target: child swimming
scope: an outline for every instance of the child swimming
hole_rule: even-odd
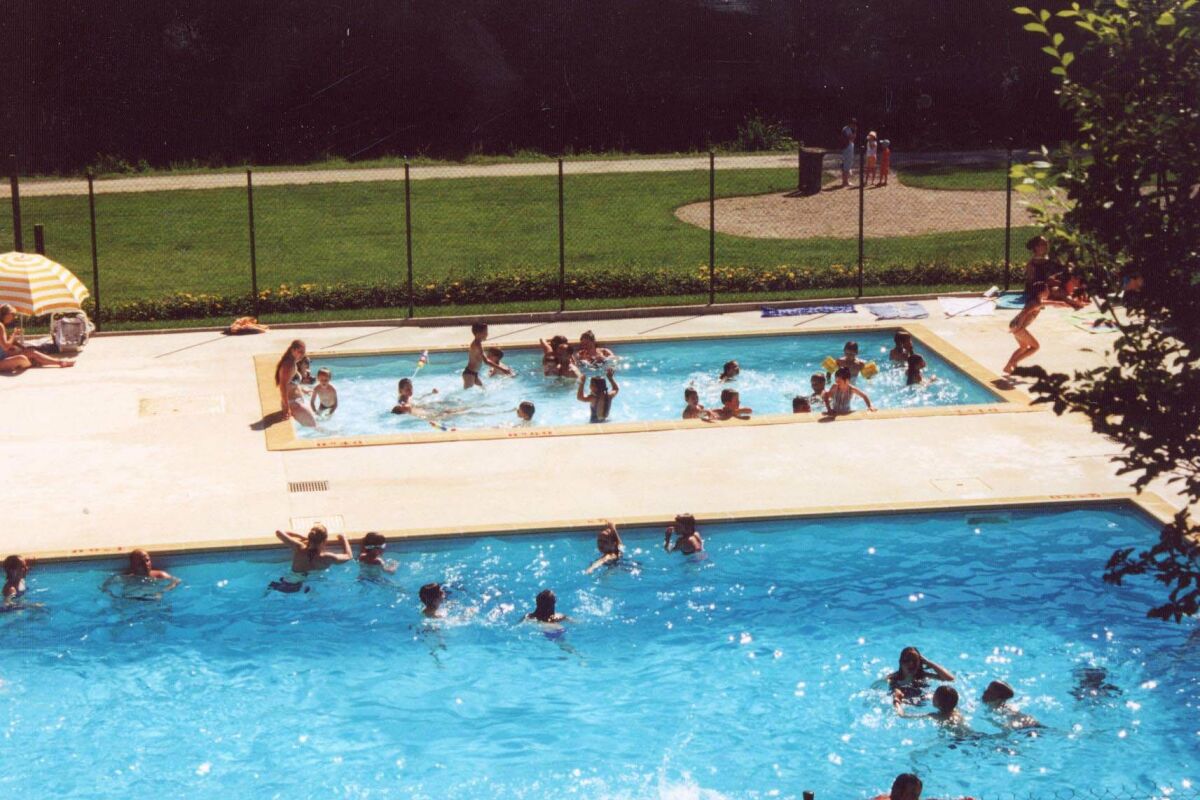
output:
[[[735,379],[740,373],[740,366],[736,360],[732,360],[725,363],[718,379],[719,382],[726,382]]]
[[[620,390],[614,376],[614,370],[610,367],[606,372],[607,384],[605,378],[599,377],[591,377],[589,394],[584,395],[584,388],[585,378],[580,375],[577,391],[577,400],[589,403],[591,407],[590,423],[598,423],[607,421],[611,408],[612,400],[616,397]],[[613,388],[608,392],[608,384]]]
[[[738,391],[731,389],[723,389],[720,396],[722,407],[718,409],[705,411],[702,418],[706,421],[724,421],[736,418],[744,420],[749,419],[752,413],[752,408],[740,406],[740,395]]]
[[[383,553],[386,547],[386,538],[378,532],[369,532],[364,537],[361,544],[358,560],[362,574],[369,576],[382,572],[390,574],[396,572],[398,565],[393,561],[383,559]]]
[[[597,547],[601,555],[585,570],[585,574],[590,574],[602,566],[616,564],[622,557],[623,543],[615,524],[610,521],[605,521],[604,526],[597,534]]]
[[[545,589],[538,594],[535,599],[535,610],[526,614],[524,619],[528,621],[534,621],[545,624],[566,622],[571,620],[567,615],[556,612],[556,595],[551,589]]]
[[[813,373],[810,377],[810,387],[813,391],[808,397],[810,405],[817,405],[823,401],[823,396],[827,387],[827,378],[825,373]]]
[[[568,343],[567,337],[560,335],[554,335],[550,340],[540,339],[539,342],[543,350],[542,361],[543,374],[547,377],[553,377],[558,375],[559,366],[557,354],[560,346]]]
[[[317,382],[312,391],[310,402],[310,407],[316,417],[325,418],[331,417],[338,405],[338,398],[336,390],[331,383],[332,373],[328,368],[320,368],[317,373],[316,380]]]
[[[695,388],[689,387],[684,390],[685,408],[682,413],[682,419],[698,419],[704,416],[705,408],[700,402],[698,393]]]
[[[798,414],[811,413],[811,405],[808,398],[800,396],[795,396],[792,401],[792,414]]]
[[[835,375],[835,385],[823,394],[823,399],[828,413],[833,416],[851,413],[850,403],[853,397],[858,395],[866,404],[868,411],[875,411],[868,396],[862,391],[851,385],[851,370],[846,367],[839,367]]]
[[[420,588],[418,596],[423,606],[422,611],[423,616],[430,618],[436,618],[445,615],[440,611],[442,604],[447,600],[447,595],[444,589],[439,583],[432,582],[424,585]]]
[[[401,378],[398,382],[398,399],[392,410],[392,414],[404,414],[413,412],[413,407],[412,398],[414,389],[412,380],[409,378]]]
[[[907,358],[906,373],[906,386],[921,385],[931,383],[937,379],[932,376],[927,379],[924,378],[922,372],[927,366],[923,357],[919,354],[913,353]]]
[[[489,377],[494,377],[499,374],[509,377],[515,376],[515,372],[505,365],[501,364],[504,356],[504,352],[500,347],[486,347],[484,351],[487,356],[496,365],[489,368]]]
[[[580,334],[580,341],[575,356],[577,362],[593,365],[601,364],[605,361],[615,357],[610,349],[598,346],[595,335],[590,329]]]
[[[855,341],[849,341],[844,345],[843,356],[836,360],[837,367],[848,369],[850,373],[850,379],[852,380],[858,377],[862,370],[867,365],[858,357],[859,351],[859,344]]]
[[[674,524],[667,527],[664,533],[663,549],[667,552],[679,552],[685,555],[691,555],[703,551],[703,541],[697,529],[697,523],[693,514],[678,514],[674,519]],[[676,539],[672,542],[673,535]]]
[[[536,409],[534,403],[527,401],[523,401],[519,403],[516,411],[517,417],[524,422],[531,422],[534,416]]]

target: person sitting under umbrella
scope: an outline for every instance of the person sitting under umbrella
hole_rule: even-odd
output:
[[[0,304],[0,371],[21,371],[32,366],[46,366],[69,367],[74,366],[74,360],[57,359],[42,353],[35,349],[26,347],[18,341],[23,333],[21,328],[14,328],[10,334],[8,328],[16,316],[16,312],[11,304]]]

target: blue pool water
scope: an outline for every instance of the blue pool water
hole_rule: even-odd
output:
[[[591,535],[534,535],[390,546],[400,570],[387,583],[360,582],[356,564],[325,573],[306,594],[267,593],[264,587],[286,569],[284,551],[163,561],[184,583],[161,602],[119,601],[97,591],[107,572],[94,566],[46,566],[32,573],[27,599],[46,609],[0,615],[0,790],[21,797],[722,798],[798,797],[808,787],[820,797],[872,797],[903,770],[921,773],[929,796],[1049,796],[1058,789],[1127,788],[1162,797],[1200,779],[1200,667],[1195,626],[1149,622],[1147,586],[1111,587],[1099,577],[1113,547],[1151,539],[1155,527],[1130,509],[1105,507],[1086,510],[964,512],[701,526],[708,552],[704,561],[662,553],[659,531],[625,530],[629,556],[641,566],[583,575],[595,547]],[[958,740],[926,720],[897,718],[878,682],[910,643],[954,672],[967,716],[982,738]],[[998,734],[977,699],[992,678],[1012,683],[1020,706],[1047,725],[1039,736]],[[539,589],[555,588],[561,610],[574,619],[558,639],[521,620]],[[416,589],[434,579],[451,586],[450,618],[427,623],[419,616]]]
[[[611,421],[678,420],[684,407],[683,390],[694,385],[706,407],[720,407],[720,391],[728,385],[739,390],[742,404],[761,414],[792,413],[792,397],[811,394],[810,377],[828,355],[840,356],[846,340],[851,337],[860,343],[860,359],[876,361],[882,371],[871,380],[859,377],[858,384],[879,408],[963,405],[999,402],[996,395],[918,342],[917,350],[928,361],[927,375],[938,379],[926,387],[905,387],[905,369],[888,361],[893,332],[885,330],[868,332],[703,339],[626,344],[613,348],[620,358],[615,362],[620,393],[612,404]],[[461,372],[466,363],[465,342],[463,352],[431,353],[429,364],[415,374],[415,396],[419,399],[436,388],[439,394],[427,396],[420,404],[448,427],[466,429],[517,425],[515,410],[520,401],[531,400],[537,408],[533,426],[586,425],[589,421],[589,406],[576,400],[576,383],[569,379],[544,378],[541,369],[540,349],[506,349],[504,362],[518,372],[515,378],[481,376],[486,389],[462,390]],[[301,438],[437,431],[424,420],[389,413],[395,402],[397,380],[415,373],[418,354],[314,359],[312,368],[330,367],[339,396],[339,411],[317,429],[296,427]],[[743,372],[736,380],[726,385],[716,381],[724,362],[737,359]]]

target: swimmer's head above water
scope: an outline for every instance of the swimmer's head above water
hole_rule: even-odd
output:
[[[527,615],[527,617],[543,622],[547,622],[554,621],[556,614],[556,595],[551,589],[545,589],[538,594],[535,599],[535,610]]]
[[[734,379],[740,374],[740,366],[736,360],[730,360],[723,365],[722,373],[719,377],[720,382]]]
[[[517,415],[521,420],[530,421],[533,419],[536,409],[534,403],[527,401],[522,401],[517,408]]]
[[[135,549],[130,554],[129,559],[130,573],[135,576],[148,577],[153,567],[151,556],[148,552],[142,549]]]
[[[992,681],[986,688],[983,693],[981,698],[982,702],[990,706],[996,707],[1013,698],[1015,695],[1013,688],[1008,684],[1002,681]]]
[[[889,796],[889,800],[920,800],[920,796],[924,786],[918,776],[912,773],[904,773],[899,775],[894,779]]]
[[[949,716],[956,710],[959,700],[959,696],[957,692],[952,686],[942,685],[935,690],[931,701],[941,716]]]
[[[424,606],[424,613],[430,615],[436,612],[440,606],[446,599],[447,595],[443,587],[439,583],[433,582],[424,585],[420,588],[418,596],[420,601]]]
[[[313,554],[319,553],[320,549],[326,542],[328,538],[328,529],[322,524],[319,523],[312,526],[309,532],[305,538],[306,543],[305,550]]]

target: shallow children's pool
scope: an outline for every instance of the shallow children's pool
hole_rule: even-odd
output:
[[[595,552],[592,536],[557,534],[391,544],[399,572],[380,583],[360,580],[357,566],[340,567],[310,582],[310,592],[285,595],[265,590],[286,568],[284,551],[161,561],[184,582],[160,602],[119,601],[97,591],[107,571],[94,565],[45,566],[33,572],[26,601],[46,608],[0,615],[5,657],[0,662],[0,789],[23,797],[676,798],[797,798],[806,787],[821,797],[872,798],[900,771],[918,771],[930,796],[1023,797],[1105,789],[1117,796],[1165,796],[1200,778],[1200,664],[1195,657],[1195,627],[1148,621],[1146,587],[1111,587],[1099,579],[1112,548],[1151,539],[1155,526],[1125,506],[1046,511],[995,510],[701,525],[708,555],[692,559],[662,552],[660,531],[625,530],[629,566],[582,574]],[[955,736],[925,719],[899,719],[879,684],[908,644],[954,672],[972,735]],[[978,701],[993,678],[1013,684],[1019,706],[1045,724],[1038,734],[1001,732]],[[553,588],[571,621],[560,634],[520,620],[543,588]],[[415,592],[429,580],[450,586],[449,618],[430,622],[420,617]]]
[[[971,405],[999,402],[1002,398],[917,340],[916,348],[929,365],[925,375],[937,378],[928,386],[906,387],[904,367],[888,362],[893,330],[648,341],[613,346],[619,358],[613,364],[620,390],[611,407],[610,422],[680,420],[687,386],[696,388],[705,407],[719,408],[722,388],[738,389],[742,405],[752,408],[755,414],[791,414],[793,397],[811,395],[810,377],[828,355],[840,356],[848,338],[860,343],[860,359],[876,362],[881,372],[870,380],[860,377],[855,384],[869,395],[875,407],[884,409]],[[590,408],[576,399],[576,381],[542,376],[540,349],[506,349],[504,362],[516,370],[516,377],[488,377],[486,366],[481,376],[486,387],[463,390],[461,374],[467,358],[464,351],[431,353],[428,365],[418,370],[418,353],[313,359],[313,370],[329,367],[340,399],[337,412],[314,429],[296,426],[298,436],[303,439],[523,426],[514,413],[520,401],[532,401],[537,408],[531,427],[588,425]],[[436,420],[437,426],[418,416],[392,414],[399,378],[413,377],[416,404],[424,417]],[[741,375],[727,384],[718,381],[724,362],[738,360]],[[855,398],[853,408],[865,407]],[[597,368],[587,374],[604,374]],[[824,411],[819,403],[813,412]]]

